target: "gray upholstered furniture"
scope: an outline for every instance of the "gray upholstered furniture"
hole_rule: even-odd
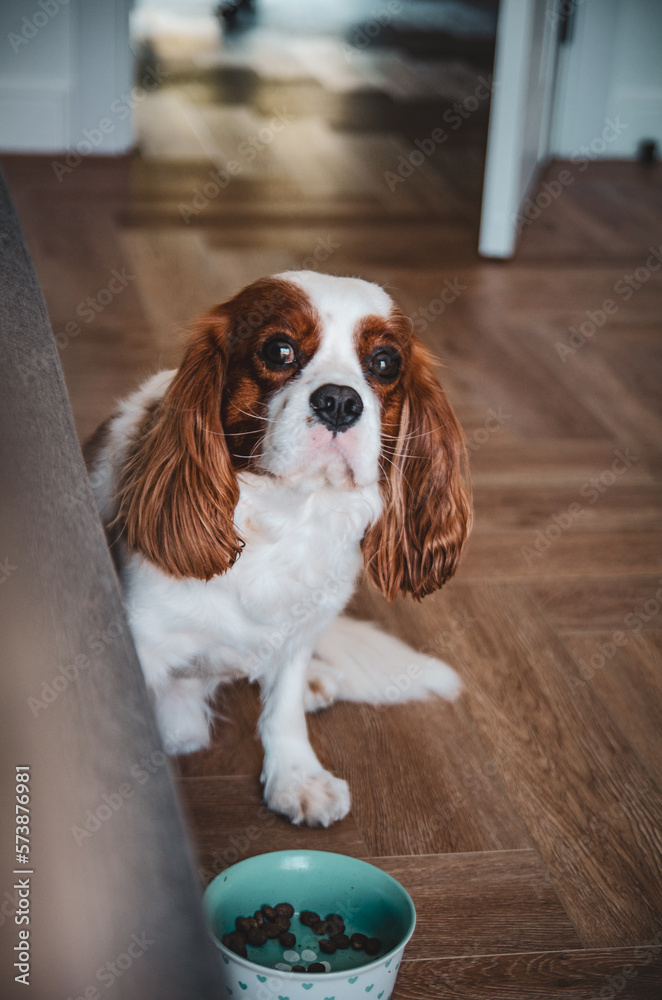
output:
[[[82,997],[135,998],[141,1000],[209,1000],[217,995],[215,956],[205,932],[191,855],[168,764],[162,749],[123,612],[119,589],[86,476],[46,309],[10,198],[0,177],[0,625],[2,629],[2,801],[0,917],[5,965],[0,973],[2,996],[50,1000]],[[16,766],[30,766],[30,864],[15,861],[14,779]],[[30,990],[14,981],[18,930],[30,928]],[[13,885],[20,878],[29,885],[29,924],[16,925],[13,911],[19,900]]]

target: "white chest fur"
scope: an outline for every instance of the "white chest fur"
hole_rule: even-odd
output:
[[[313,643],[316,636],[329,625],[350,598],[361,563],[360,542],[368,523],[379,513],[380,500],[377,486],[342,491],[321,481],[313,488],[283,483],[268,476],[242,476],[240,500],[235,512],[235,524],[246,545],[232,570],[207,582],[193,579],[175,580],[138,556],[131,556],[126,567],[125,586],[128,613],[142,665],[149,680],[170,671],[202,667],[221,678],[244,674],[254,678],[260,677],[285,656]]]

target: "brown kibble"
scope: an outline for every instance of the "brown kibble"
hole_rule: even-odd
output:
[[[296,965],[291,967],[291,971],[294,972],[300,973],[304,973],[307,971],[305,967],[306,966]]]
[[[305,926],[309,926],[311,927],[315,924],[319,923],[320,919],[319,915],[313,911],[306,911],[301,911],[299,919],[301,923]]]
[[[332,935],[331,939],[338,949],[344,950],[350,947],[350,940],[348,936],[344,933],[340,933]]]
[[[319,947],[321,951],[327,954],[333,954],[337,950],[337,946],[335,942],[330,939],[322,938],[318,943]]]
[[[265,921],[262,929],[269,939],[273,939],[279,936],[283,932],[284,928],[280,927],[276,922]]]
[[[309,965],[307,971],[313,973],[323,973],[326,971],[325,966],[321,963],[316,962]]]
[[[364,948],[365,952],[369,955],[374,955],[378,953],[381,949],[382,945],[380,939],[375,937],[367,939],[365,943]]]
[[[325,920],[338,926],[342,925],[344,928],[344,922],[342,917],[338,914],[334,913],[326,914]]]
[[[335,926],[333,924],[329,924],[326,920],[321,920],[312,925],[312,929],[315,934],[320,936],[324,936],[331,933],[335,930]]]
[[[289,920],[294,914],[294,907],[290,903],[284,902],[282,903],[278,903],[274,908],[277,915],[287,917]]]
[[[355,933],[350,937],[350,942],[352,949],[356,950],[360,950],[364,949],[367,939],[366,935],[359,933]]]
[[[249,930],[247,935],[248,943],[254,946],[261,946],[265,944],[268,939],[268,936],[263,928],[255,927]]]
[[[245,917],[237,917],[235,921],[235,926],[237,931],[246,935],[250,929],[257,927],[257,921],[252,917],[249,918]]]
[[[286,916],[282,915],[277,915],[274,923],[280,930],[282,932],[288,931],[290,928],[291,922]]]
[[[261,910],[256,910],[254,914],[254,918],[258,926],[258,927],[262,927],[265,921],[264,917]]]
[[[294,934],[288,931],[285,931],[279,935],[278,940],[281,945],[286,948],[292,948],[296,942],[296,938]]]
[[[273,907],[266,905],[262,905],[261,911],[265,919],[269,921],[275,921],[276,917],[276,912]]]
[[[224,936],[223,942],[231,951],[245,958],[247,957],[246,940],[245,936],[241,933],[236,931],[230,934]]]

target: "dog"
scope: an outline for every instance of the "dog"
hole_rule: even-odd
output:
[[[419,653],[370,624],[339,616],[353,592],[361,569],[390,601],[401,592],[419,599],[441,587],[454,573],[470,528],[471,506],[462,433],[434,371],[431,355],[411,333],[411,324],[382,287],[364,280],[297,270],[258,280],[203,317],[194,328],[179,369],[152,375],[95,434],[85,450],[95,497],[117,561],[130,626],[166,750],[173,755],[191,752],[209,745],[213,695],[218,685],[243,677],[260,683],[262,706],[259,731],[264,751],[263,782],[266,805],[297,823],[327,826],[345,816],[351,807],[348,784],[323,768],[309,743],[305,715],[341,698],[378,704],[437,695],[453,700],[462,688],[455,672],[439,660]]]

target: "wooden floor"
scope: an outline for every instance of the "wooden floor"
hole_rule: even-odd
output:
[[[402,881],[415,901],[419,920],[393,995],[398,1000],[662,997],[662,631],[661,464],[662,170],[628,163],[592,163],[584,172],[570,164],[573,181],[523,229],[520,250],[512,263],[482,262],[475,251],[488,105],[484,103],[402,182],[385,177],[443,121],[442,114],[490,72],[489,61],[435,61],[393,49],[367,49],[358,69],[325,40],[308,49],[298,40],[298,62],[282,48],[261,39],[199,65],[162,59],[163,83],[137,105],[141,149],[133,158],[86,160],[57,178],[50,158],[6,157],[3,161],[46,297],[81,438],[87,435],[146,373],[177,361],[187,321],[257,276],[304,265],[386,284],[444,364],[443,383],[466,433],[475,492],[476,524],[466,557],[454,581],[420,604],[404,599],[390,605],[364,585],[352,609],[453,664],[467,687],[457,706],[436,702],[378,709],[340,703],[309,720],[313,743],[323,761],[352,785],[353,810],[347,819],[328,830],[295,828],[261,809],[256,692],[245,685],[225,691],[212,749],[178,761],[177,771],[204,882],[239,858],[292,846],[336,850],[370,860]],[[222,190],[218,180],[230,160],[239,168]],[[551,164],[547,178],[553,182],[563,164]],[[121,291],[107,291],[116,271]]]

